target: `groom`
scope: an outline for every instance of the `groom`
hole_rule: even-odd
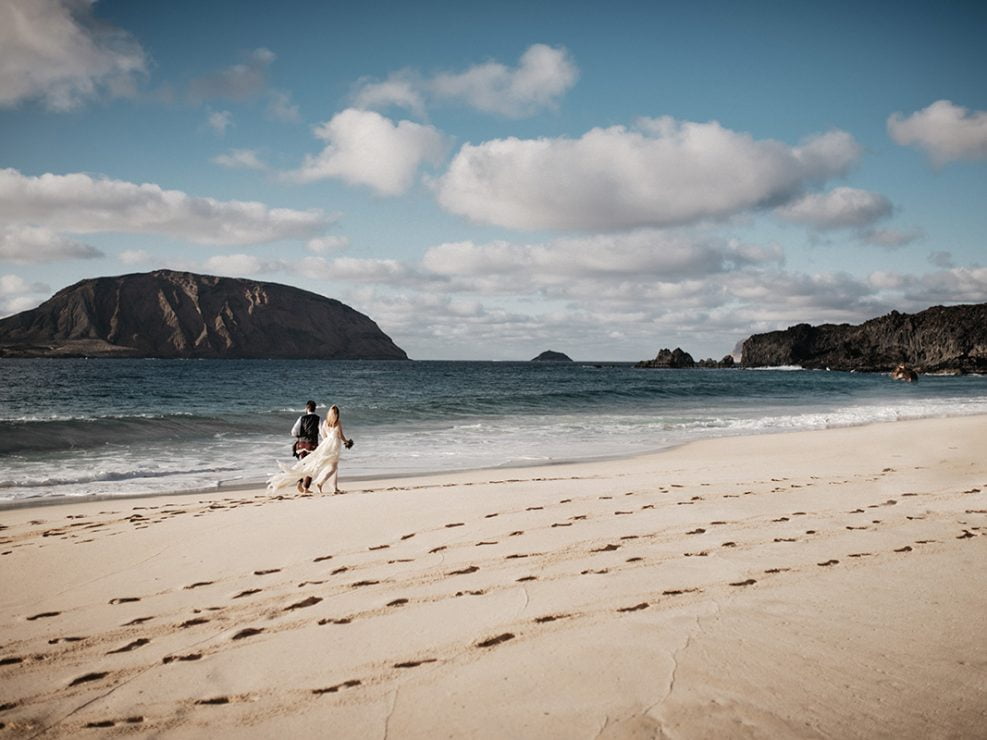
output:
[[[300,460],[306,456],[318,446],[319,427],[320,417],[315,413],[316,405],[314,401],[310,400],[306,402],[306,413],[298,418],[292,428],[291,433],[295,440],[292,450],[294,456]],[[299,479],[296,486],[299,493],[307,492],[312,481],[311,476],[307,476],[303,479]]]

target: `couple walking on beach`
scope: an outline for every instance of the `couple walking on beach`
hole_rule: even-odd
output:
[[[270,479],[269,488],[273,490],[289,485],[294,479],[298,493],[309,493],[313,480],[321,494],[327,482],[332,486],[333,493],[342,493],[338,487],[338,464],[342,447],[351,448],[354,441],[345,437],[340,419],[339,408],[335,405],[330,406],[322,423],[316,412],[316,403],[310,400],[306,404],[306,413],[300,416],[290,431],[295,440],[291,452],[299,461],[290,466],[279,463],[281,470]]]

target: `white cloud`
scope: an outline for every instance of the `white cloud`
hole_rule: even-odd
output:
[[[955,267],[952,252],[941,250],[933,252],[928,255],[928,261],[933,265],[940,268],[951,268]]]
[[[279,260],[265,260],[254,255],[238,254],[218,255],[209,258],[203,264],[205,270],[213,274],[236,277],[246,275],[261,275],[285,271],[290,269],[286,262]]]
[[[450,101],[463,103],[480,111],[515,118],[532,115],[544,109],[555,108],[563,95],[575,84],[579,73],[576,65],[566,50],[542,44],[533,44],[523,53],[516,67],[509,67],[495,61],[484,62],[459,72],[442,72],[429,78],[414,70],[406,69],[391,73],[384,81],[361,80],[353,97],[353,107],[364,109],[378,109],[394,106],[403,107],[419,117],[425,117],[426,101]]]
[[[216,156],[211,159],[212,162],[221,166],[233,169],[246,169],[251,170],[264,171],[268,169],[268,165],[261,160],[255,150],[247,149],[232,149],[227,153],[221,154]]]
[[[334,259],[328,266],[326,276],[333,279],[356,282],[387,282],[397,279],[402,279],[409,274],[409,269],[398,261],[387,259],[366,259],[346,257]]]
[[[277,120],[289,123],[295,123],[301,121],[301,115],[298,105],[293,103],[290,93],[276,90],[271,90],[268,96],[268,103],[267,112],[269,116]]]
[[[97,179],[85,174],[26,176],[15,169],[0,169],[0,221],[15,225],[36,227],[71,233],[107,232],[161,234],[209,245],[254,244],[286,239],[309,239],[323,231],[332,220],[320,210],[299,210],[269,207],[259,202],[227,201],[191,196],[181,191],[165,190],[154,184],[140,184],[103,178]]]
[[[224,136],[227,129],[233,125],[233,117],[231,112],[227,111],[212,111],[207,117],[207,126],[215,133],[219,136]]]
[[[593,129],[578,139],[500,139],[462,147],[436,185],[438,201],[446,209],[476,221],[517,229],[621,229],[642,226],[668,226],[728,217],[752,209],[778,205],[796,197],[807,184],[820,182],[845,173],[858,159],[861,149],[852,136],[838,130],[809,138],[801,147],[790,147],[773,140],[755,140],[750,135],[729,130],[719,124],[682,122],[666,118],[639,120],[637,131],[620,126]]]
[[[899,248],[923,238],[924,232],[917,228],[906,229],[882,228],[863,229],[858,235],[861,240],[868,244],[883,247],[887,249],[894,249]]]
[[[149,263],[152,259],[150,253],[145,250],[124,250],[118,255],[121,262],[128,265],[145,264]]]
[[[510,293],[559,286],[566,290],[579,281],[599,285],[606,282],[622,284],[678,280],[707,276],[752,265],[780,262],[783,256],[779,247],[758,247],[715,240],[708,240],[645,228],[634,232],[563,239],[544,244],[526,245],[498,242],[481,245],[465,242],[443,244],[428,249],[422,258],[422,267],[434,276],[461,281],[464,289]]]
[[[5,316],[35,307],[52,293],[49,286],[43,283],[29,283],[19,276],[12,274],[0,275],[0,316]]]
[[[378,109],[394,106],[406,109],[420,118],[424,118],[426,114],[425,97],[425,81],[411,70],[402,70],[390,74],[387,79],[381,82],[361,80],[353,100],[353,107],[360,109]]]
[[[0,4],[0,106],[13,106],[25,100],[40,99],[48,109],[59,111],[71,110],[102,93],[117,96],[133,94],[137,81],[146,69],[145,56],[140,44],[125,32],[93,17],[91,0],[3,0]]]
[[[339,178],[350,184],[369,186],[381,195],[394,196],[407,191],[412,184],[419,167],[425,162],[438,163],[445,148],[443,136],[437,129],[405,120],[395,123],[376,112],[350,109],[341,112],[315,130],[316,136],[326,142],[324,150],[317,155],[307,155],[300,169],[286,176],[305,183],[327,178]]]
[[[460,100],[481,111],[511,117],[521,117],[530,115],[542,109],[555,107],[559,99],[575,84],[579,71],[566,50],[535,43],[524,52],[514,69],[493,61],[471,67],[464,72],[439,74],[429,83],[429,88],[436,97]]]
[[[104,256],[101,251],[92,246],[75,241],[57,233],[48,228],[21,224],[11,224],[0,229],[0,259],[16,263],[45,263],[73,259],[90,259]]]
[[[306,244],[306,249],[315,254],[320,254],[320,255],[343,250],[347,248],[350,242],[348,237],[337,235],[312,238]]]
[[[236,101],[244,101],[259,95],[267,88],[268,68],[276,58],[276,54],[265,48],[258,48],[248,54],[242,63],[236,64],[205,76],[192,80],[189,85],[189,93],[192,99],[196,101],[218,98]]]
[[[890,136],[899,145],[916,147],[923,150],[936,165],[943,165],[951,161],[980,159],[987,158],[987,111],[970,111],[947,100],[939,100],[924,109],[904,118],[899,112],[888,117],[887,128]]]
[[[825,230],[867,226],[892,214],[892,204],[885,196],[873,192],[847,187],[839,187],[829,192],[809,194],[776,210],[777,214],[787,220],[804,224],[816,229]]]

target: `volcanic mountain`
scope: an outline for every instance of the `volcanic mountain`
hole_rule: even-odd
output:
[[[0,320],[0,357],[144,357],[167,358],[404,359],[408,357],[369,317],[334,299],[286,285],[165,270],[153,272],[83,280],[60,291],[38,307]]]

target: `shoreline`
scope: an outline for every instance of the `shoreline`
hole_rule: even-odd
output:
[[[12,735],[61,739],[98,727],[178,738],[275,736],[360,738],[384,733],[411,739],[451,736],[496,740],[505,737],[729,737],[741,726],[750,737],[893,737],[974,736],[987,722],[987,691],[980,667],[987,663],[987,574],[982,568],[987,546],[987,415],[704,440],[630,459],[370,480],[339,495],[273,495],[262,489],[0,511],[0,618],[6,638],[0,650],[1,724]]]
[[[718,440],[771,438],[777,436],[808,434],[845,429],[854,429],[937,420],[981,418],[987,424],[987,414],[974,413],[951,416],[935,416],[899,419],[891,421],[876,421],[814,429],[753,432],[706,437],[672,443],[666,446],[641,452],[604,455],[592,458],[543,460],[526,463],[511,462],[493,466],[345,476],[340,475],[340,483],[354,483],[403,481],[418,478],[429,479],[441,476],[530,469],[534,468],[606,463],[610,462],[631,461],[663,455],[675,450]],[[213,486],[184,490],[158,491],[118,495],[112,494],[86,494],[77,496],[29,497],[0,502],[0,512],[67,505],[194,496],[214,496],[247,492],[266,492],[266,480],[236,482],[225,486],[221,480]],[[295,494],[292,489],[281,493]]]

